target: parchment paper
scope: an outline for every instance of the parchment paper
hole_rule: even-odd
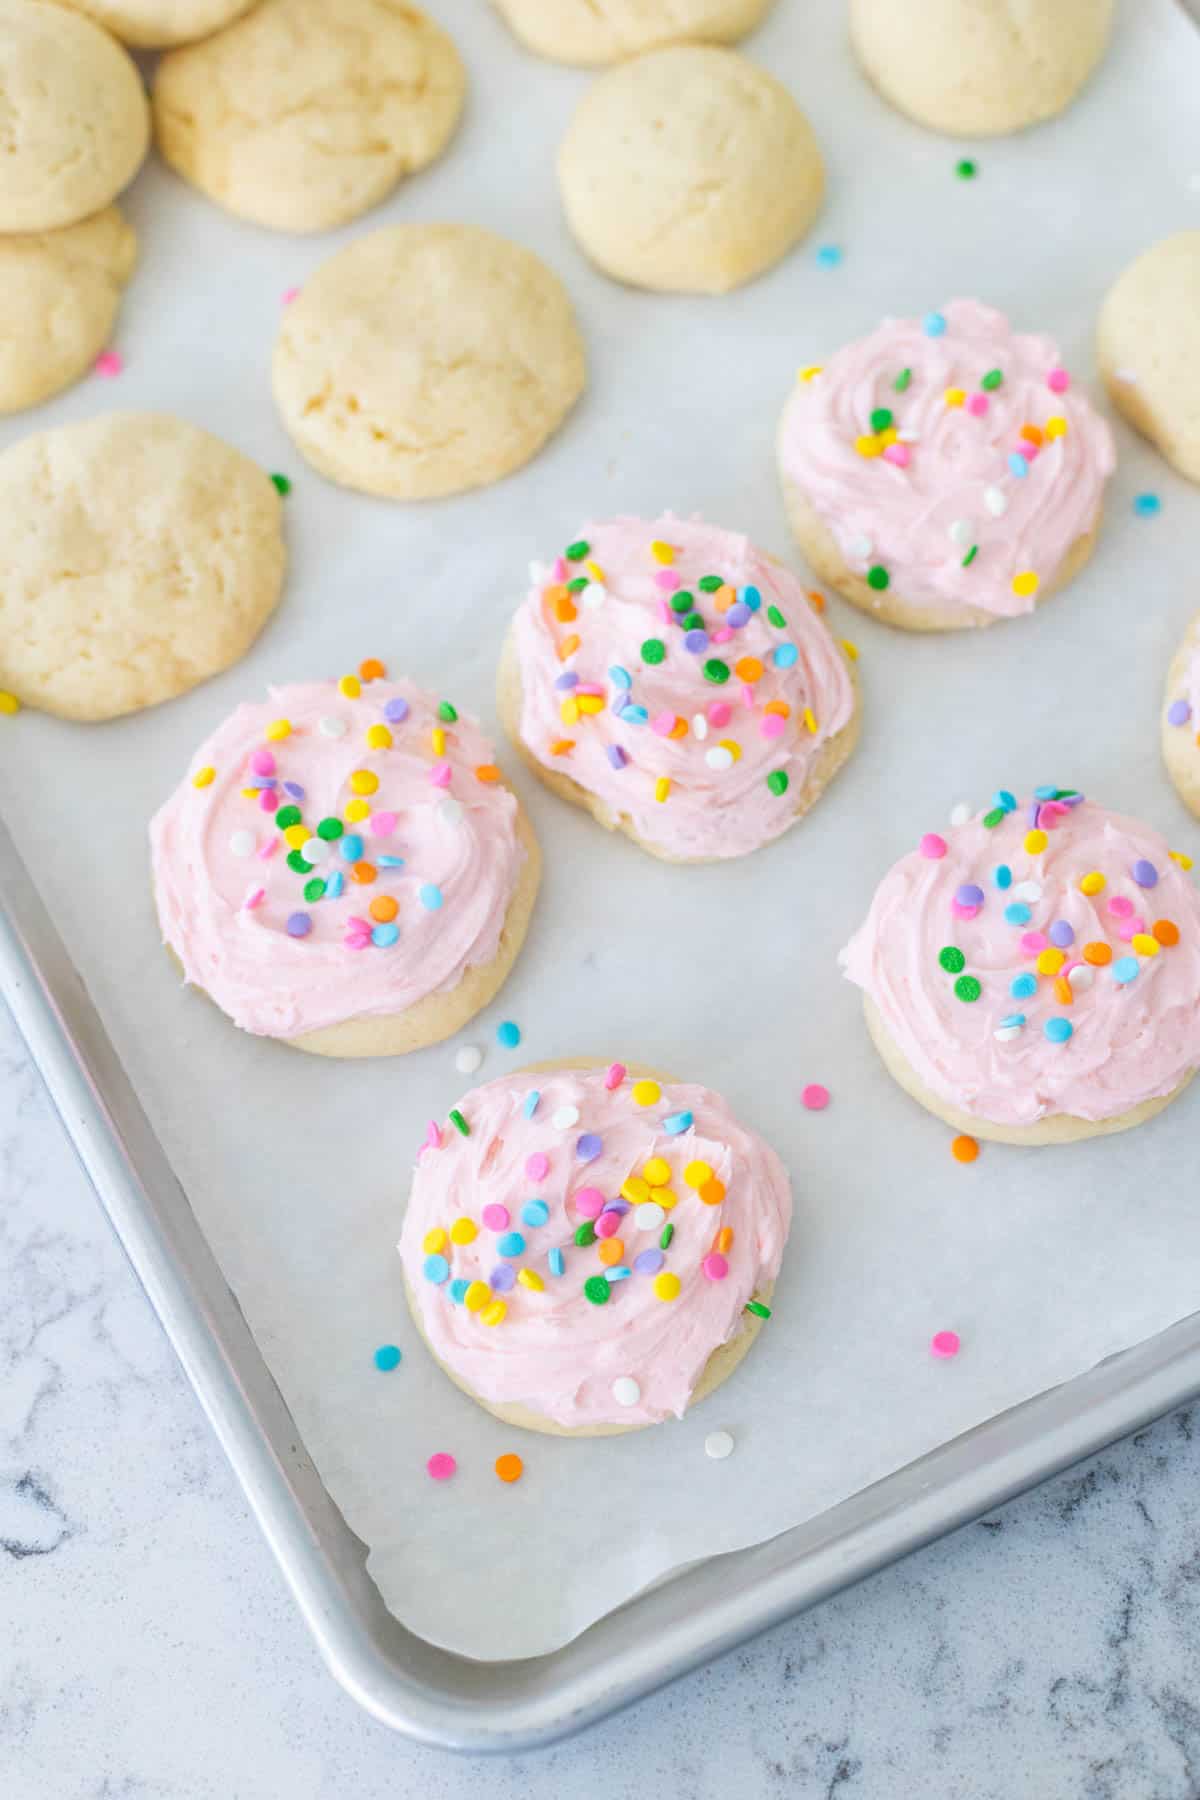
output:
[[[1094,383],[1091,332],[1101,294],[1127,260],[1161,234],[1200,223],[1200,38],[1168,0],[1129,0],[1101,75],[1063,120],[1012,140],[956,145],[906,124],[871,93],[849,60],[840,0],[782,0],[748,51],[791,84],[829,158],[829,202],[811,240],[765,279],[720,301],[652,296],[614,286],[588,269],[561,221],[551,159],[587,76],[527,58],[478,0],[447,0],[438,10],[470,64],[470,112],[446,160],[347,231],[304,241],[241,226],[153,165],[130,196],[143,254],[115,339],[129,365],[1,428],[0,441],[113,406],[159,406],[204,423],[295,482],[287,507],[292,572],[279,615],[245,664],[181,701],[109,727],[74,727],[28,713],[0,723],[1,801],[334,1498],[371,1550],[370,1569],[392,1611],[423,1636],[480,1659],[550,1650],[672,1568],[779,1533],[988,1417],[1184,1317],[1200,1300],[1200,1216],[1195,1181],[1200,1085],[1153,1124],[1121,1138],[1041,1152],[988,1146],[970,1169],[950,1159],[949,1131],[909,1102],[881,1069],[834,959],[889,863],[962,801],[1055,779],[1157,822],[1200,861],[1200,838],[1158,765],[1159,694],[1168,658],[1199,599],[1200,497],[1122,429],[1105,535],[1088,572],[1034,618],[958,637],[895,634],[834,602],[833,626],[859,643],[866,710],[862,746],[810,818],[773,848],[726,867],[664,867],[548,795],[506,754],[547,853],[544,888],[525,952],[501,1000],[459,1039],[488,1047],[479,1080],[535,1059],[583,1053],[637,1059],[710,1083],[779,1148],[792,1172],[798,1206],[772,1320],[736,1377],[685,1421],[615,1440],[565,1441],[511,1432],[471,1404],[432,1365],[407,1317],[394,1249],[415,1145],[465,1088],[451,1044],[391,1063],[338,1065],[242,1035],[178,981],[159,945],[146,875],[145,822],[217,720],[268,682],[338,674],[375,654],[494,722],[493,667],[531,556],[551,555],[588,515],[694,509],[792,557],[773,472],[772,432],[795,369],[878,321],[974,293],[1059,340],[1075,377]],[[488,491],[429,506],[379,504],[323,483],[294,453],[272,411],[267,367],[283,291],[363,229],[405,218],[478,220],[535,246],[570,284],[590,346],[591,390],[561,436],[522,474]],[[515,1446],[527,1467],[517,1487],[498,1483],[492,1461]],[[963,1337],[956,1362],[931,1358],[929,1335],[949,1326]],[[458,1477],[435,1486],[423,1466],[436,1449],[455,1453]],[[702,1440],[718,1426],[737,1439],[728,1462],[707,1461]],[[817,1079],[834,1095],[825,1115],[804,1112],[798,1090]],[[405,1355],[395,1374],[376,1373],[373,1349],[394,1340]],[[493,1029],[505,1017],[522,1025],[522,1049],[498,1050]],[[1161,493],[1160,518],[1134,518],[1133,494]],[[976,181],[954,177],[964,152],[978,157]],[[824,243],[844,248],[840,267],[817,265]]]

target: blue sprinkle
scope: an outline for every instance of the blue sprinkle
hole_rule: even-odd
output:
[[[932,311],[925,315],[922,321],[922,329],[926,336],[936,338],[945,334],[947,327],[947,322],[943,313]]]
[[[1035,786],[1034,795],[1036,800],[1044,802],[1054,800],[1058,792],[1058,788],[1052,784]]]
[[[1000,1022],[1000,1028],[1020,1028],[1026,1024],[1026,1015],[1019,1013],[1012,1013],[1002,1018]]]
[[[558,1248],[552,1248],[548,1254],[548,1265],[551,1273],[560,1277],[565,1271],[565,1261],[562,1250]]]
[[[628,757],[623,747],[617,744],[609,744],[606,753],[611,766],[618,771],[624,768],[628,762]]]
[[[466,1278],[457,1278],[451,1282],[448,1292],[450,1300],[456,1304],[462,1304],[470,1283]]]
[[[364,846],[362,838],[356,834],[346,834],[340,839],[338,847],[339,853],[344,860],[350,863],[354,863],[362,859],[364,852]]]
[[[1010,986],[1010,993],[1013,998],[1021,999],[1033,996],[1037,990],[1037,977],[1030,973],[1022,973],[1014,978]]]
[[[377,924],[372,930],[371,935],[372,943],[377,947],[389,947],[398,941],[400,934],[399,929],[393,922]]]
[[[783,643],[774,650],[772,659],[775,666],[779,668],[790,668],[798,661],[798,649],[793,643]]]
[[[1008,865],[1002,864],[996,867],[993,872],[993,880],[995,885],[1002,890],[1006,890],[1012,885],[1013,877],[1011,869]]]
[[[435,1284],[440,1285],[449,1278],[450,1266],[446,1258],[440,1254],[431,1254],[424,1260],[423,1271],[426,1279]]]
[[[514,1258],[523,1254],[526,1246],[526,1240],[521,1233],[513,1231],[505,1233],[497,1240],[497,1253],[506,1258]]]
[[[549,1209],[546,1203],[540,1199],[532,1199],[524,1204],[521,1210],[521,1219],[528,1227],[535,1228],[543,1226],[549,1221]]]
[[[629,1266],[618,1265],[610,1267],[605,1270],[606,1279],[611,1284],[631,1277],[632,1271]]]
[[[842,262],[843,252],[841,248],[834,244],[826,244],[819,247],[816,252],[816,263],[823,268],[835,268]]]
[[[747,585],[741,591],[741,603],[748,607],[751,612],[756,612],[760,609],[762,602],[760,591],[754,585]]]
[[[1117,960],[1112,967],[1112,973],[1115,980],[1122,985],[1129,983],[1136,977],[1139,971],[1139,966],[1135,956],[1126,956]]]
[[[340,870],[335,870],[325,878],[325,898],[336,899],[342,894],[345,884],[343,875]]]
[[[387,701],[384,707],[384,717],[391,723],[401,723],[408,717],[410,709],[408,701],[401,697],[396,697]]]
[[[293,781],[287,780],[283,783],[284,790],[293,800],[302,801],[305,797],[305,789],[299,784]]]
[[[702,629],[691,629],[686,632],[683,639],[684,646],[690,653],[698,655],[708,648],[709,640],[708,633]]]
[[[572,671],[566,671],[557,678],[554,684],[555,691],[569,691],[578,685],[579,679],[578,674]]]
[[[1146,492],[1136,496],[1133,502],[1133,509],[1136,516],[1143,517],[1154,517],[1161,511],[1162,503],[1160,498],[1156,493]]]
[[[514,1021],[504,1021],[497,1028],[496,1036],[498,1042],[503,1048],[515,1048],[521,1042],[521,1031]]]
[[[376,1368],[383,1372],[390,1372],[398,1366],[401,1360],[401,1352],[396,1345],[387,1344],[379,1347],[374,1353],[374,1361]]]
[[[379,867],[398,868],[405,866],[405,858],[389,854],[382,854],[375,858]],[[338,876],[339,882],[342,877]]]
[[[693,1125],[693,1115],[689,1110],[666,1117],[663,1121],[663,1128],[668,1134],[677,1135],[687,1131]]]
[[[419,888],[418,897],[422,906],[431,911],[439,910],[443,903],[443,897],[440,888],[434,884],[426,883]]]
[[[627,690],[632,687],[632,678],[628,670],[619,665],[614,665],[608,669],[609,678],[615,686]]]
[[[1010,452],[1007,459],[1009,469],[1015,477],[1024,478],[1029,474],[1029,464],[1026,458],[1018,452]]]
[[[998,790],[994,797],[994,804],[1003,809],[1007,814],[1016,810],[1017,802],[1015,796],[1007,790]]]
[[[629,704],[623,710],[621,716],[626,723],[640,725],[646,723],[649,715],[646,708],[638,704]]]
[[[1004,914],[1005,921],[1011,925],[1016,926],[1028,924],[1032,916],[1030,907],[1022,902],[1012,902],[1005,907]]]
[[[523,1105],[523,1114],[526,1119],[533,1117],[540,1100],[540,1091],[532,1090],[526,1095]]]
[[[1046,1020],[1043,1028],[1046,1038],[1050,1041],[1056,1043],[1066,1043],[1073,1034],[1074,1027],[1070,1021],[1064,1017],[1055,1016]]]

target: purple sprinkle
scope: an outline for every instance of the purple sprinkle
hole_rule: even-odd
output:
[[[745,626],[752,616],[751,610],[743,602],[737,601],[729,608],[725,615],[725,623],[735,629],[739,629]]]
[[[661,1250],[657,1248],[649,1248],[640,1252],[635,1259],[633,1266],[638,1273],[650,1275],[657,1273],[663,1266],[665,1259]]]
[[[1188,723],[1192,715],[1192,709],[1187,699],[1178,699],[1172,703],[1167,712],[1167,722],[1173,726],[1182,726]]]
[[[691,629],[686,632],[683,640],[685,649],[694,654],[699,655],[708,647],[709,641],[707,632],[701,629]]]
[[[284,781],[283,786],[286,793],[294,800],[303,801],[305,797],[305,789],[298,783],[291,781]]]
[[[1036,829],[1038,825],[1038,821],[1040,813],[1040,803],[1035,800],[1031,805],[1028,817],[1028,824],[1031,829]]]
[[[959,906],[966,908],[977,908],[983,905],[985,897],[982,888],[975,884],[967,883],[960,886],[957,890],[955,898]]]
[[[594,1160],[601,1154],[603,1147],[603,1141],[599,1135],[592,1133],[585,1133],[578,1138],[576,1146],[576,1154],[581,1161],[588,1162]]]
[[[1159,878],[1157,869],[1152,863],[1145,859],[1138,859],[1133,863],[1131,872],[1133,880],[1142,888],[1150,889],[1156,886]]]
[[[1085,796],[1081,793],[1075,793],[1064,796],[1059,803],[1070,807],[1074,807],[1083,803]]]
[[[250,777],[247,785],[260,790],[269,789],[276,787],[276,778],[269,776],[255,775]]]
[[[617,1197],[606,1202],[605,1210],[617,1213],[622,1216],[630,1211],[630,1203],[621,1197]]]
[[[303,911],[297,911],[289,915],[286,922],[286,931],[291,937],[302,938],[308,935],[312,928],[312,920],[310,915]]]
[[[501,1264],[492,1270],[488,1278],[490,1287],[497,1292],[506,1292],[512,1289],[516,1281],[516,1273],[509,1264]]]
[[[579,678],[578,674],[572,671],[566,671],[557,678],[554,684],[556,690],[563,691],[572,689],[578,684]]]
[[[607,747],[607,757],[612,767],[617,770],[624,768],[628,760],[627,754],[621,746],[616,744],[612,744]]]
[[[1062,949],[1069,947],[1075,940],[1075,930],[1066,920],[1058,919],[1051,924],[1048,931],[1048,937],[1053,945]]]
[[[384,709],[384,716],[390,723],[402,723],[409,715],[410,707],[406,699],[402,697],[395,697],[386,702]]]

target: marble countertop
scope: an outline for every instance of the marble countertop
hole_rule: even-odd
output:
[[[11,1023],[0,1010],[0,1684],[0,1794],[7,1800],[381,1800],[418,1794],[430,1800],[566,1800],[660,1793],[672,1800],[711,1800],[738,1792],[753,1800],[918,1800],[1195,1800],[1200,1794],[1200,1405],[1182,1412],[563,1747],[511,1760],[459,1759],[409,1745],[363,1714],[325,1672],[203,1418],[85,1180]]]

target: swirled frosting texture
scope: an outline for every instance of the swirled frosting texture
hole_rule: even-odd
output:
[[[610,1088],[617,1067],[523,1072],[472,1090],[458,1105],[470,1136],[445,1126],[440,1147],[422,1148],[398,1247],[424,1332],[437,1358],[486,1403],[521,1405],[565,1427],[645,1424],[683,1413],[710,1355],[742,1329],[745,1303],[777,1276],[792,1213],[789,1181],[777,1154],[733,1118],[724,1100],[703,1086],[654,1082],[659,1097],[645,1106],[634,1097],[648,1092],[627,1076]],[[666,1176],[635,1206],[620,1196],[630,1176],[642,1181],[648,1163],[651,1176]],[[689,1186],[686,1170],[704,1163],[718,1187]],[[589,1298],[584,1284],[597,1280],[608,1293],[600,1304]],[[622,1210],[609,1237],[601,1204]],[[665,1275],[678,1281],[676,1298],[659,1297]],[[704,1270],[721,1232],[728,1232],[727,1248]],[[576,1234],[589,1226],[599,1234],[591,1244],[577,1245]],[[503,1318],[488,1324],[492,1303],[499,1302]],[[665,1248],[660,1247],[666,1225],[674,1229]],[[541,1285],[525,1286],[524,1271]]]
[[[399,1014],[432,993],[453,989],[467,968],[493,960],[524,855],[516,834],[517,801],[498,779],[490,746],[472,719],[440,716],[439,702],[408,681],[346,679],[271,689],[265,702],[241,705],[200,749],[188,776],[153,819],[150,830],[155,892],[162,934],[186,972],[240,1026],[254,1034],[290,1038],[356,1018]]]
[[[1200,1063],[1200,897],[1157,831],[1085,801],[1033,800],[1006,812],[1002,803],[944,834],[929,834],[891,869],[877,890],[866,921],[840,955],[844,972],[872,998],[890,1035],[926,1087],[954,1107],[997,1124],[1025,1126],[1057,1113],[1102,1122],[1169,1093]]]
[[[784,412],[780,440],[781,473],[800,490],[831,532],[849,569],[860,576],[879,568],[896,594],[910,605],[963,605],[1003,618],[1032,611],[1038,590],[1050,586],[1073,544],[1097,525],[1106,481],[1116,465],[1111,429],[1062,370],[1056,345],[1046,337],[1014,333],[1001,312],[962,298],[919,320],[888,319],[870,336],[844,347],[797,385]]]
[[[638,837],[683,860],[730,858],[749,852],[781,834],[796,817],[796,803],[823,748],[852,720],[856,698],[843,656],[793,574],[738,534],[668,514],[651,523],[630,516],[587,525],[566,555],[537,577],[513,624],[521,687],[520,737],[538,762],[572,779],[631,824]]]

